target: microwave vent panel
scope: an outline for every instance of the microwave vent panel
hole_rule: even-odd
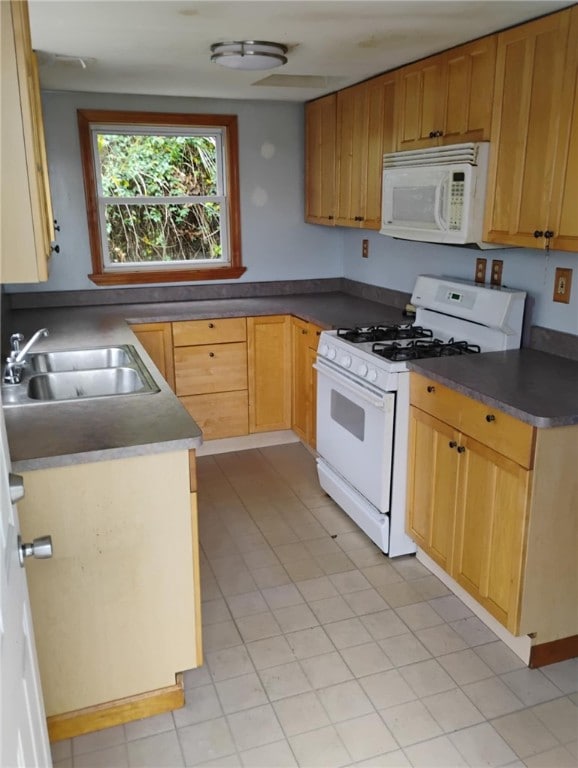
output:
[[[489,142],[471,142],[459,144],[384,154],[383,165],[384,170],[388,169],[448,165],[467,164],[477,166],[487,155]]]

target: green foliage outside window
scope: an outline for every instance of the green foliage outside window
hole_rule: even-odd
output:
[[[116,198],[114,203],[106,201],[105,216],[110,263],[178,262],[222,258],[221,217],[223,213],[220,200],[203,199],[197,202],[194,198],[218,197],[218,160],[216,140],[213,136],[188,136],[98,133],[97,137],[100,162],[102,195],[106,198]],[[193,198],[173,203],[150,198]],[[124,204],[121,198],[133,198]],[[141,202],[135,202],[134,198],[146,198]]]

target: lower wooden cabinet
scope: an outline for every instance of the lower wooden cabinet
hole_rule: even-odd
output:
[[[286,315],[247,317],[248,386],[249,400],[249,433],[291,429],[291,317]]]
[[[205,440],[248,435],[248,394],[246,317],[173,322],[174,361],[175,373],[175,391],[182,403],[201,428]]]
[[[26,496],[19,504],[22,537],[29,542],[41,531],[52,535],[54,554],[50,560],[30,560],[26,567],[45,707],[51,738],[65,738],[182,705],[182,700],[170,707],[176,674],[202,664],[197,514],[193,458],[184,450],[23,472]]]
[[[575,544],[578,534],[576,503],[578,496],[578,426],[538,429],[417,374],[412,374],[408,479],[407,530],[421,548],[493,616],[514,635],[531,634],[538,646],[578,635],[578,591]]]
[[[292,428],[301,439],[310,446],[315,448],[316,436],[316,373],[313,367],[316,356],[316,350],[320,334],[322,329],[315,324],[293,317],[292,322],[293,387],[292,398]]]
[[[163,376],[171,388],[175,389],[174,373],[173,350],[172,327],[171,323],[151,323],[149,324],[139,324],[131,326],[132,330]]]

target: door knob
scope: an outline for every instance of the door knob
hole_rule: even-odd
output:
[[[24,567],[24,560],[28,557],[33,557],[39,559],[47,559],[52,557],[53,553],[51,535],[44,536],[34,539],[32,543],[26,543],[22,542],[21,536],[18,534],[18,554],[21,567]]]
[[[23,498],[25,494],[23,479],[21,475],[10,473],[9,476],[9,484],[10,496],[12,504],[15,504]]]

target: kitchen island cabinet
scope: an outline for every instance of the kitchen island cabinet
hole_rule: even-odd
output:
[[[452,49],[397,70],[396,92],[397,152],[471,141],[489,141],[490,135],[496,55],[496,36],[492,35]]]
[[[479,402],[421,375],[412,372],[407,520],[407,530],[424,552],[514,636],[530,635],[532,639],[531,665],[537,666],[575,646],[578,651],[578,582],[575,547],[577,528],[575,501],[578,496],[578,424],[539,429],[485,403]]]
[[[48,468],[24,473],[25,497],[19,505],[22,535],[27,542],[42,532],[52,535],[54,553],[51,560],[27,562],[27,573],[44,699],[51,740],[61,739],[184,706],[184,691],[178,673],[202,664],[198,538],[194,452],[178,451]]]
[[[492,127],[493,149],[490,160],[484,241],[541,249],[547,246],[557,250],[578,251],[578,226],[575,213],[578,208],[578,183],[576,171],[578,155],[578,6],[568,9],[508,30],[498,35],[495,103]]]

